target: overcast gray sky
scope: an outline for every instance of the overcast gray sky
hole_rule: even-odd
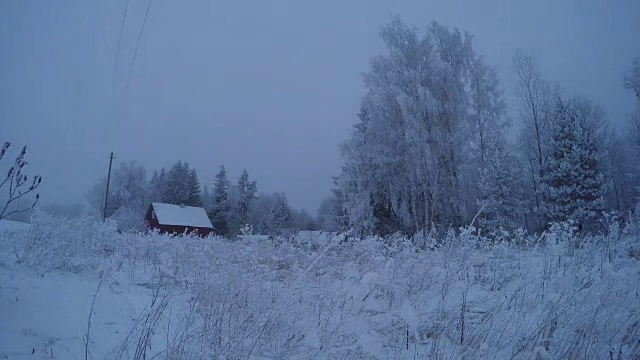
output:
[[[94,183],[105,174],[110,150],[116,153],[116,162],[134,159],[152,170],[184,159],[197,169],[203,182],[211,183],[216,170],[224,163],[234,180],[245,166],[263,191],[285,191],[291,205],[315,211],[321,199],[329,193],[332,176],[338,174],[341,162],[338,145],[348,137],[363,94],[361,73],[367,70],[369,58],[384,51],[377,30],[396,13],[409,24],[423,29],[433,20],[474,34],[476,51],[498,70],[509,104],[513,105],[512,53],[517,47],[535,51],[546,78],[557,81],[567,93],[587,96],[604,106],[611,121],[620,125],[633,107],[632,97],[621,88],[621,75],[640,52],[640,1],[552,0],[496,0],[482,1],[376,0],[272,1],[154,0],[149,13],[128,88],[126,82],[148,0],[130,0],[112,98],[112,80],[119,31],[126,0],[92,0],[78,1],[0,1],[0,141],[11,140],[17,148],[23,144],[29,145],[30,174],[43,174],[42,194],[47,201],[79,202]]]

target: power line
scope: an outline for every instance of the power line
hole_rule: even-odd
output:
[[[112,80],[112,87],[111,96],[113,102],[113,100],[115,89],[115,82],[119,57],[122,36],[126,17],[130,0],[127,0],[123,16],[122,18],[121,27],[118,40],[116,56],[115,60],[113,73]]]
[[[132,72],[135,64],[135,61],[140,41],[146,22],[149,11],[151,6],[154,0],[150,0],[148,5],[138,37],[136,45],[134,52],[133,58],[129,72],[127,81],[125,91],[127,91],[129,86],[130,81]]]

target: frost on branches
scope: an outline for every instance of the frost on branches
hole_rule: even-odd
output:
[[[495,71],[485,65],[473,51],[470,35],[433,23],[423,38],[396,17],[382,29],[381,35],[389,54],[371,59],[371,69],[365,76],[366,94],[362,101],[358,122],[350,139],[342,146],[345,163],[338,184],[344,196],[344,206],[349,215],[350,224],[358,233],[386,235],[399,231],[406,234],[425,233],[436,226],[458,226],[468,222],[477,213],[479,194],[472,184],[478,182],[479,170],[487,159],[490,136],[501,137],[504,106]]]
[[[553,130],[550,143],[550,155],[544,169],[544,175],[542,185],[545,196],[546,210],[545,214],[550,221],[556,222],[571,220],[581,224],[589,225],[604,209],[604,197],[606,190],[605,177],[598,167],[598,162],[602,155],[598,148],[594,132],[585,119],[581,118],[575,102],[565,103],[559,99],[553,119]]]
[[[36,194],[34,200],[25,206],[20,204],[20,200],[28,196],[38,188],[42,181],[42,176],[34,176],[30,181],[28,176],[24,173],[27,163],[25,159],[27,146],[24,146],[21,151],[15,159],[13,165],[8,168],[6,175],[4,179],[0,178],[0,189],[8,191],[2,198],[4,201],[0,202],[0,220],[8,217],[12,215],[22,213],[30,210],[35,206],[39,199],[39,194]],[[5,142],[0,149],[0,160],[3,159],[11,145],[9,142]]]
[[[179,161],[171,167],[168,171],[164,169],[154,175],[151,180],[152,196],[152,201],[178,205],[200,207],[204,204],[202,198],[200,182],[195,168],[190,168],[188,162],[184,162]]]
[[[515,156],[511,154],[511,149],[503,142],[494,141],[490,143],[487,159],[481,169],[478,187],[480,203],[482,207],[480,224],[492,229],[502,228],[513,231],[517,226],[513,219],[522,213],[523,207],[522,199],[523,195],[522,182],[523,174]]]
[[[214,227],[218,233],[225,235],[229,232],[229,218],[231,209],[229,199],[230,181],[229,181],[225,167],[221,166],[220,170],[215,177],[211,210],[211,220]]]

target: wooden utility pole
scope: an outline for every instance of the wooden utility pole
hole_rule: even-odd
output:
[[[103,222],[106,221],[107,211],[108,200],[109,190],[110,179],[112,166],[112,163],[114,156],[113,152],[111,152],[110,155],[108,174],[107,180],[105,197],[103,211]]]

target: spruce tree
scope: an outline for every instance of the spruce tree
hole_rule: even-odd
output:
[[[276,193],[274,196],[274,201],[269,212],[267,223],[268,231],[270,235],[283,235],[292,230],[292,215],[285,195],[281,193]]]
[[[187,174],[185,173],[184,166],[180,160],[167,171],[166,176],[164,196],[163,202],[176,205],[185,205],[186,199],[187,198],[186,194]]]
[[[606,190],[605,178],[598,166],[598,161],[601,155],[597,145],[596,135],[594,129],[590,128],[584,119],[580,119],[577,110],[571,105],[559,100],[553,117],[553,130],[549,145],[550,155],[544,170],[545,175],[542,182],[542,188],[545,199],[546,209],[545,214],[548,221],[563,221],[572,220],[580,224],[589,225],[604,209],[604,197]]]
[[[227,234],[229,230],[228,218],[230,210],[229,195],[230,184],[225,167],[221,166],[220,171],[216,174],[215,179],[213,193],[211,217],[214,228],[223,235]]]
[[[197,173],[195,169],[188,169],[188,164],[185,163],[187,174],[187,197],[184,203],[186,206],[202,207],[203,203],[201,195],[201,187]]]
[[[164,195],[162,201],[170,204],[201,207],[203,204],[201,196],[201,192],[200,183],[195,169],[190,169],[187,162],[178,161],[166,172],[166,181],[159,181],[163,188]],[[162,172],[158,178],[162,178]]]
[[[480,205],[484,207],[480,220],[481,225],[486,226],[489,230],[506,229],[514,229],[517,225],[515,221],[522,210],[522,172],[516,158],[501,138],[489,139],[484,164],[480,171],[480,178],[478,184],[479,199]]]
[[[236,219],[240,226],[247,224],[250,210],[251,202],[255,199],[257,190],[257,182],[249,180],[249,174],[245,168],[238,181],[237,187],[238,193],[238,199]]]

